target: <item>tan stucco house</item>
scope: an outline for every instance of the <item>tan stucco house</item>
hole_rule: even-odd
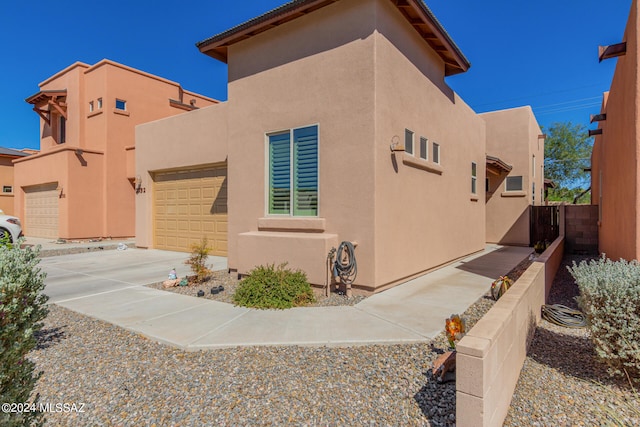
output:
[[[29,153],[22,151],[8,148],[0,147],[0,184],[1,188],[0,197],[0,210],[8,215],[14,215],[14,173],[13,160],[22,158],[28,156]]]
[[[486,195],[486,241],[492,243],[529,246],[530,242],[530,206],[540,205],[544,204],[544,136],[530,107],[522,107],[480,114],[486,123],[487,172],[485,185]]]
[[[600,60],[617,57],[617,63],[609,92],[604,94],[601,112],[593,121],[598,123],[594,143],[591,161],[591,180],[592,204],[599,205],[599,251],[612,259],[640,259],[640,106],[639,41],[640,15],[637,0],[633,0],[625,32],[621,43],[601,48]]]
[[[26,236],[52,238],[128,237],[135,234],[135,194],[146,191],[134,169],[135,145],[134,130],[136,125],[212,105],[218,101],[181,89],[180,84],[105,59],[94,65],[77,62],[39,84],[39,92],[26,99],[40,118],[40,152],[14,161],[14,213],[21,218]]]
[[[446,76],[467,71],[469,62],[421,0],[398,3],[382,0],[309,1],[297,0],[197,44],[201,52],[229,64],[228,101],[189,114],[136,127],[136,168],[147,191],[136,198],[136,242],[139,246],[187,250],[190,243],[207,234],[216,254],[227,255],[229,267],[243,275],[258,264],[289,262],[289,266],[304,270],[313,284],[323,285],[327,279],[327,254],[342,241],[355,241],[358,275],[353,287],[363,292],[378,292],[457,258],[481,250],[485,243],[485,124],[444,81]]]

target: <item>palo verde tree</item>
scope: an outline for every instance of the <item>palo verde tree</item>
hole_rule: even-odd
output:
[[[584,170],[589,167],[593,142],[592,138],[588,136],[588,132],[585,126],[568,122],[556,122],[544,130],[546,134],[544,151],[545,155],[545,177],[554,181],[558,186],[554,189],[550,190],[549,199],[562,201],[573,202],[574,198],[582,193],[590,187],[590,174]]]

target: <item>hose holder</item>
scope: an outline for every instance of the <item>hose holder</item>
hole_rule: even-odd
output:
[[[335,253],[335,259],[333,263],[333,274],[335,278],[340,278],[340,282],[346,286],[346,291],[347,297],[351,297],[351,285],[355,280],[357,276],[357,263],[355,255],[355,246],[358,245],[348,241],[342,241]]]

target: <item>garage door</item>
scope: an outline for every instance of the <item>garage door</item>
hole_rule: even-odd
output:
[[[159,249],[189,252],[192,244],[200,242],[202,237],[207,236],[212,255],[227,256],[227,172],[226,165],[212,168],[155,173],[154,178],[154,246]]]
[[[57,183],[51,183],[42,185],[27,187],[24,188],[25,194],[25,207],[24,232],[25,236],[58,239],[58,204],[59,200],[57,188]]]

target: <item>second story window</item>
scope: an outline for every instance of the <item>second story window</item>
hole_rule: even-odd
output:
[[[433,152],[432,155],[432,161],[437,164],[440,164],[440,146],[439,144],[434,142],[432,145]]]
[[[477,194],[477,164],[473,161],[471,164],[471,193],[473,194]]]
[[[98,98],[97,101],[97,107],[98,109],[102,109],[102,98]]]
[[[66,120],[64,116],[59,116],[58,125],[58,143],[61,144],[66,142]]]
[[[423,137],[420,137],[420,158],[427,160],[428,158],[428,142],[427,138]]]
[[[91,101],[89,103],[89,112],[93,112],[94,110],[94,103],[95,102]]]
[[[116,99],[115,107],[117,110],[126,111],[126,100]]]
[[[506,180],[506,190],[507,192],[512,191],[522,191],[523,189],[523,181],[522,176],[515,176],[511,177],[507,177]]]

